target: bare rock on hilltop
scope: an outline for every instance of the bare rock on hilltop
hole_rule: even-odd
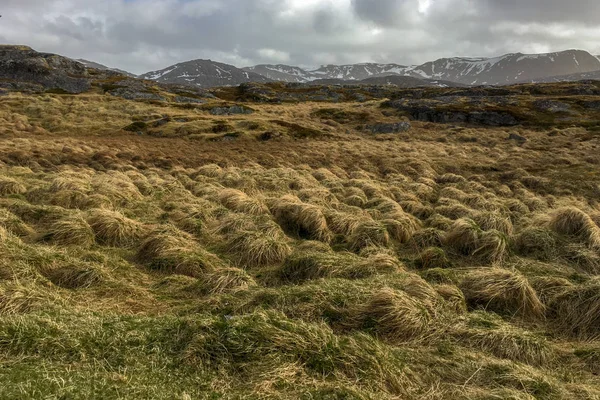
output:
[[[0,45],[0,80],[15,81],[19,83],[30,83],[37,84],[43,90],[63,91],[67,93],[81,93],[89,90],[91,86],[88,74],[84,65],[71,59],[53,54],[40,53],[26,46],[18,46]]]

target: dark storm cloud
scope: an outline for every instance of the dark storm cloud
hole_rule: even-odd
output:
[[[89,59],[139,73],[168,66],[173,63],[195,58],[209,58],[240,66],[258,63],[284,63],[304,65],[374,61],[383,62],[418,63],[445,56],[461,55],[486,56],[518,51],[533,52],[554,51],[570,48],[581,48],[600,53],[600,29],[594,19],[600,12],[600,2],[585,0],[561,1],[553,0],[178,0],[0,0],[0,42],[26,44],[40,50]]]

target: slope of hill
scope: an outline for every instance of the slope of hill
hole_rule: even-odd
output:
[[[108,67],[102,64],[87,60],[83,59],[77,59],[74,61],[77,61],[81,63],[87,67],[88,68],[92,68],[100,70],[109,71],[113,71],[129,77],[136,77],[136,75],[120,69]]]
[[[271,80],[256,73],[239,69],[231,65],[221,63],[208,60],[193,60],[174,65],[161,70],[149,72],[138,77],[142,79],[154,80],[158,82],[191,85],[203,88],[209,87],[238,85],[247,82],[267,82]]]
[[[88,70],[91,87],[82,94],[23,91],[18,81],[1,94],[0,111],[0,399],[182,399],[361,399],[402,400],[485,399],[595,400],[600,398],[600,134],[599,82],[587,82],[467,88],[334,87],[279,83],[254,83],[208,90],[162,84]],[[81,64],[73,64],[24,49],[16,64],[30,82],[66,71],[86,73]],[[510,116],[510,126],[491,126],[498,116]],[[202,103],[180,103],[183,90],[190,99],[201,97]],[[134,97],[112,95],[124,89],[141,94]],[[293,101],[267,101],[266,94],[283,99],[293,94]],[[0,67],[13,72],[15,65],[1,62]],[[370,97],[373,89],[390,101]]]
[[[530,82],[535,83],[562,82],[569,82],[585,80],[600,80],[600,71],[595,71],[591,72],[587,72],[571,74],[558,76],[554,76],[542,78],[534,79]]]

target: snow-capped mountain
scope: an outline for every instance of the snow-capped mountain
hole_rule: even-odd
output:
[[[263,65],[247,69],[276,80],[291,82],[309,82],[317,80],[329,80],[336,79],[350,81],[358,81],[373,77],[380,77],[396,75],[453,82],[468,85],[500,85],[541,80],[551,77],[591,72],[600,70],[600,58],[580,50],[569,50],[561,52],[531,55],[519,53],[514,53],[492,58],[472,58],[460,57],[440,59],[417,66],[406,66],[395,64],[377,64],[373,63],[348,65],[327,65],[315,70],[306,71],[296,67],[277,65]]]
[[[562,76],[571,78],[600,70],[600,58],[580,50],[567,50],[567,51],[543,54],[531,54],[513,53],[491,58],[470,58],[464,57],[444,58],[414,66],[407,66],[396,64],[367,63],[347,65],[328,65],[315,69],[306,70],[299,67],[280,64],[274,65],[265,64],[239,69],[233,66],[206,60],[196,60],[175,65],[162,70],[144,74],[139,77],[166,83],[175,83],[206,87],[236,85],[246,82],[263,82],[276,81],[306,83],[311,82],[359,82],[373,78],[380,78],[395,76],[417,78],[434,84],[487,85],[502,85],[526,82],[539,82],[560,80]],[[424,84],[418,81],[400,80],[399,85],[416,84]],[[390,80],[383,79],[379,81],[389,84]]]
[[[274,65],[263,64],[254,66],[243,68],[244,71],[256,73],[274,81],[293,82],[308,82],[316,79],[310,72],[298,67],[280,64]]]
[[[372,77],[391,75],[405,75],[404,72],[409,67],[393,64],[361,63],[363,64],[339,65],[330,65],[322,66],[318,69],[308,70],[293,66],[279,64],[275,65],[264,64],[251,67],[244,68],[244,70],[257,73],[273,80],[288,82],[300,82],[304,83],[319,80],[333,80],[358,81]]]
[[[530,82],[549,77],[589,72],[600,70],[600,60],[587,52],[578,50],[569,50],[561,52],[529,55],[520,53],[515,53],[493,58],[445,58],[407,69],[406,73],[413,76],[431,79],[439,79],[471,85],[501,85],[522,82]]]
[[[389,75],[405,75],[404,72],[408,67],[396,64],[361,63],[363,64],[343,65],[327,65],[310,72],[319,78],[351,80],[362,80],[371,77]]]
[[[247,82],[267,82],[272,80],[268,78],[250,71],[245,71],[230,65],[216,62],[209,60],[194,60],[174,65],[158,71],[149,72],[138,77],[142,79],[154,80],[163,83],[171,83],[187,85],[191,85],[203,88],[221,86],[232,86]]]
[[[102,64],[87,60],[83,59],[77,59],[74,61],[76,61],[82,64],[87,68],[92,68],[107,71],[112,71],[117,72],[123,75],[131,77],[136,77],[136,75],[120,69],[108,67]]]

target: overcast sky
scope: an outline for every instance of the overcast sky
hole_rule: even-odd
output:
[[[241,67],[261,63],[282,63],[305,66],[316,66],[329,63],[392,62],[403,64],[418,64],[442,57],[459,56],[493,56],[511,52],[539,53],[578,48],[600,55],[600,0],[0,0],[0,43],[25,44],[39,51],[52,52],[76,58],[84,58],[137,73],[160,69],[178,62],[199,58],[208,58]]]

